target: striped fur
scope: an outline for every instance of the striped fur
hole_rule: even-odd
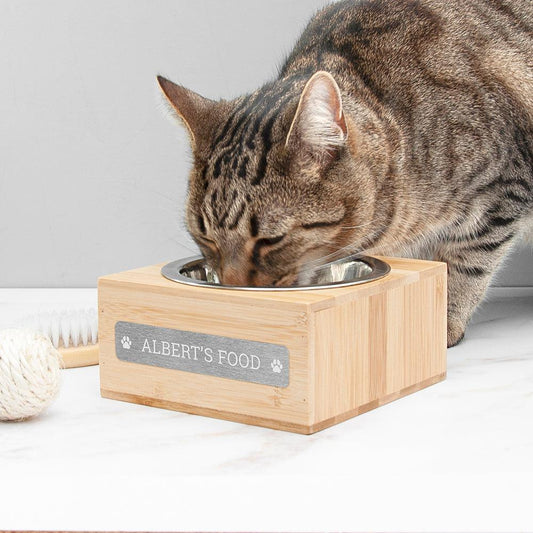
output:
[[[467,324],[500,263],[533,220],[533,3],[529,0],[350,0],[330,5],[315,15],[280,70],[279,77],[252,93],[231,101],[213,102],[160,77],[161,88],[190,131],[195,163],[191,172],[187,213],[188,227],[207,258],[218,270],[225,284],[284,285],[306,276],[322,262],[353,252],[374,252],[436,258],[449,264],[448,344],[452,346],[462,338]]]

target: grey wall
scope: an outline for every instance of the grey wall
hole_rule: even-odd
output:
[[[158,99],[154,77],[159,72],[212,98],[236,96],[271,78],[312,12],[326,1],[322,0],[89,0],[0,0],[0,270],[0,287],[45,287],[94,286],[98,275],[173,259],[197,252],[184,230],[183,209],[187,170],[191,159],[184,130],[166,120]],[[533,285],[532,252],[526,250],[514,256],[497,280],[502,285]]]

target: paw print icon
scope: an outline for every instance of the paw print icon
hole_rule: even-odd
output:
[[[132,343],[129,337],[127,336],[123,336],[121,340],[121,345],[122,343],[123,348],[129,350],[131,347]]]
[[[276,359],[274,359],[271,363],[271,367],[273,372],[276,373],[281,373],[281,371],[283,368],[283,366],[280,360]]]

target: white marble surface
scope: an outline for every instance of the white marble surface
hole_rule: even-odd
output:
[[[66,370],[60,397],[44,416],[24,423],[0,423],[0,529],[307,531],[341,530],[360,531],[533,531],[533,294],[533,288],[496,291],[475,318],[462,344],[448,352],[448,377],[446,381],[314,435],[303,436],[99,398],[98,367]],[[94,290],[0,290],[0,327],[33,308],[77,302],[83,305],[95,301]]]

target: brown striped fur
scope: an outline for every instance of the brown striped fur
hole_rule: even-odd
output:
[[[531,224],[533,209],[533,2],[526,0],[370,0],[338,2],[316,13],[279,72],[279,77],[252,93],[231,101],[213,102],[160,77],[161,88],[189,131],[194,153],[187,208],[188,227],[208,260],[217,268],[225,284],[286,285],[307,274],[321,262],[354,252],[401,254],[447,261],[449,269],[448,345],[459,343],[472,313],[483,296],[492,276],[518,237]],[[317,102],[324,103],[323,118],[316,118]]]

